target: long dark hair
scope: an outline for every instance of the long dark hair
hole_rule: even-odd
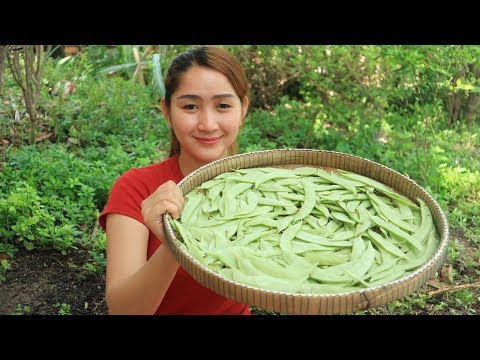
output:
[[[201,46],[186,51],[177,55],[170,64],[167,70],[165,80],[165,102],[168,109],[170,109],[171,103],[171,97],[178,87],[180,83],[181,75],[194,65],[203,66],[218,71],[227,77],[243,105],[244,99],[248,94],[248,84],[244,69],[239,61],[227,51],[221,48],[212,46]],[[180,152],[180,144],[172,129],[171,134],[170,156],[178,155]],[[238,153],[238,144],[236,140],[230,147],[228,151],[230,155]]]

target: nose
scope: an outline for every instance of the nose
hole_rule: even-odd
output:
[[[208,109],[204,109],[204,110],[200,112],[198,122],[198,129],[205,132],[211,132],[217,129],[218,125],[216,120],[215,115],[212,111]]]

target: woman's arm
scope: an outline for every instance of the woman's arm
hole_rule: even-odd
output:
[[[163,243],[147,262],[147,253],[149,230],[145,225],[134,219],[120,214],[108,214],[106,221],[107,250],[106,291],[106,301],[110,314],[153,314],[160,304],[177,271],[179,265],[170,251],[168,246],[164,245],[164,234],[160,216],[167,211],[175,218],[179,216],[183,207],[183,197],[181,192],[174,182],[167,182],[159,187],[153,194],[142,203],[142,213],[145,223]]]

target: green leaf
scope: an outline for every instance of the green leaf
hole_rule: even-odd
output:
[[[68,56],[66,57],[65,57],[61,59],[57,62],[57,66],[59,66],[63,64],[72,58],[72,56]]]
[[[100,74],[103,73],[109,73],[116,72],[127,69],[132,67],[136,67],[137,65],[136,61],[132,63],[122,64],[118,65],[114,65],[103,69],[97,72]],[[140,62],[141,65],[148,64],[147,62]]]
[[[461,77],[457,81],[457,89],[468,91],[473,90],[474,88],[474,86],[470,83],[464,83]]]
[[[165,87],[163,79],[162,70],[161,71],[160,55],[158,54],[153,54],[152,62],[154,79],[160,93],[161,97],[164,97],[165,93]]]

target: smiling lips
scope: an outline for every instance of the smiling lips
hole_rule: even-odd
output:
[[[204,138],[196,137],[197,140],[202,143],[205,144],[209,145],[217,143],[220,139],[222,137],[214,137]]]

